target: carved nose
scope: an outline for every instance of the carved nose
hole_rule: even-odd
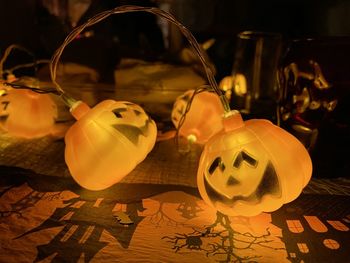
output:
[[[240,182],[232,176],[230,176],[227,181],[227,186],[231,186],[235,185],[240,184]]]

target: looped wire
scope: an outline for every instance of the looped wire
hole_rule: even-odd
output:
[[[4,73],[13,73],[11,72],[19,68],[26,67],[34,67],[35,72],[37,72],[38,68],[38,64],[35,54],[30,51],[24,47],[20,45],[16,44],[11,44],[13,45],[8,46],[5,51],[4,54],[0,60],[0,79],[3,78]],[[13,50],[19,50],[24,52],[29,55],[33,59],[33,63],[28,64],[20,65],[14,68],[9,71],[4,71],[4,64],[6,61],[8,57]]]
[[[194,50],[204,67],[206,74],[210,87],[219,97],[225,111],[225,112],[229,112],[230,110],[229,104],[226,98],[219,88],[214,77],[210,67],[207,62],[203,53],[200,46],[190,31],[178,21],[177,21],[173,15],[162,10],[158,8],[152,7],[147,7],[133,6],[130,5],[126,6],[122,6],[106,11],[100,13],[92,17],[88,21],[72,30],[70,34],[66,38],[60,47],[56,51],[52,57],[50,65],[50,72],[52,81],[55,87],[60,94],[67,96],[61,86],[57,83],[56,78],[57,67],[61,56],[65,47],[75,39],[84,29],[97,23],[114,14],[117,14],[133,12],[148,12],[163,18],[168,21],[176,25],[182,33],[186,38]]]

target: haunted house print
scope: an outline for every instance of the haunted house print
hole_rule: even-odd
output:
[[[1,185],[0,204],[0,262],[192,262],[342,262],[349,257],[348,253],[350,249],[348,240],[350,224],[349,197],[341,196],[303,195],[293,202],[272,213],[263,213],[254,217],[229,217],[217,212],[202,201],[196,191],[191,191],[183,187],[168,187],[140,185],[117,185],[108,191],[65,190],[59,191],[42,191],[39,186],[32,187],[27,182],[20,181],[11,185]]]
[[[292,262],[350,262],[350,244],[349,240],[350,228],[350,196],[308,195],[301,195],[298,199],[291,203],[284,206],[272,214],[272,223],[282,229],[282,240],[285,244],[287,252],[287,258]]]

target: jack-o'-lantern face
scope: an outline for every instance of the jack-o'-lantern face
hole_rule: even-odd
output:
[[[117,130],[126,136],[133,144],[138,145],[139,140],[139,136],[147,137],[150,132],[150,125],[152,124],[152,120],[146,115],[141,107],[135,104],[129,103],[124,103],[124,106],[116,108],[112,111],[116,118],[116,122],[112,122],[112,126]]]
[[[105,106],[103,109],[96,111],[99,112],[97,117],[96,115],[95,121],[102,126],[107,126],[114,128],[118,133],[123,135],[133,145],[137,147],[141,144],[144,145],[146,141],[151,140],[153,145],[153,134],[155,129],[155,125],[153,121],[144,111],[141,107],[135,104],[128,102],[123,102],[117,101]],[[150,140],[149,138],[150,132],[152,135]]]
[[[312,171],[312,163],[305,147],[294,137],[282,129],[265,120],[251,120],[244,122],[238,112],[231,111],[223,120],[224,126],[223,131],[213,136],[206,144],[201,155],[197,176],[197,183],[199,191],[204,201],[222,213],[234,216],[240,215],[245,216],[253,216],[263,212],[269,212],[274,211],[286,203],[293,201],[300,193],[310,179]]]
[[[264,195],[268,194],[276,196],[279,196],[281,191],[277,175],[273,165],[268,156],[259,144],[254,143],[254,145],[246,145],[243,147],[224,152],[219,156],[214,157],[205,170],[204,181],[206,190],[212,198],[212,201],[219,201],[232,206],[237,200],[253,203],[259,202]]]
[[[73,110],[73,114],[78,120],[67,132],[65,138],[66,145],[65,154],[65,159],[73,178],[82,186],[91,190],[102,190],[118,182],[134,169],[137,164],[144,160],[155,144],[157,133],[156,123],[151,119],[141,107],[132,103],[121,101],[106,100],[100,103],[91,110],[86,104],[82,103]],[[96,162],[96,160],[103,160],[103,162]]]

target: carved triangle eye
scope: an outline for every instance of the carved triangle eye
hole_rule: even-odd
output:
[[[246,151],[242,151],[238,153],[237,156],[234,161],[233,166],[233,167],[238,168],[240,168],[241,164],[244,162],[251,166],[256,167],[258,163],[259,162],[255,159],[249,154]]]
[[[116,117],[117,118],[123,118],[122,114],[120,113],[127,111],[127,109],[125,108],[118,108],[116,109],[115,109],[112,111]]]
[[[216,157],[210,166],[208,171],[211,176],[218,167],[219,167],[219,169],[223,172],[225,170],[225,166],[223,162],[222,161],[221,157],[217,157],[217,159]]]
[[[138,116],[142,114],[142,112],[138,110],[133,110],[136,116]]]

